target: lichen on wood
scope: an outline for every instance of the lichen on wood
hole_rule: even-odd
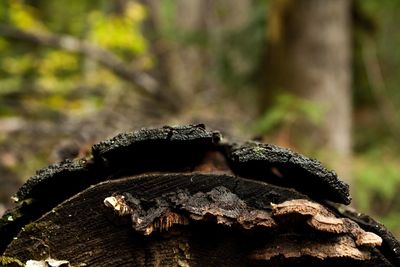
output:
[[[24,264],[18,259],[14,257],[2,256],[0,256],[0,265],[3,266],[11,267],[16,266],[24,266]]]

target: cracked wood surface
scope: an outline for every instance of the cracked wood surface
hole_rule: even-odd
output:
[[[245,266],[265,261],[263,265],[268,265],[269,260],[283,254],[290,262],[294,256],[301,262],[303,256],[314,257],[302,243],[275,250],[276,255],[266,256],[265,246],[280,243],[281,237],[293,232],[299,240],[309,237],[320,238],[320,243],[314,242],[308,247],[316,253],[317,266],[322,266],[319,260],[324,259],[324,264],[329,264],[342,257],[357,264],[361,261],[371,267],[382,256],[375,247],[358,246],[351,234],[344,232],[330,238],[320,233],[326,230],[309,228],[305,221],[295,219],[291,224],[281,223],[272,203],[287,203],[300,198],[300,204],[314,205],[306,196],[293,190],[256,181],[223,174],[155,174],[129,177],[111,181],[107,181],[91,187],[64,202],[36,221],[26,226],[6,249],[4,256],[17,258],[22,261],[44,259],[51,257],[69,261],[72,265],[85,264],[92,266],[149,266],[157,265],[155,261],[164,266],[176,266],[184,263],[190,266],[203,266],[210,257],[214,263],[206,266]],[[109,198],[112,191],[115,201]],[[329,213],[324,207],[323,213]]]
[[[251,149],[248,149],[249,143],[239,147],[226,141],[221,142],[222,137],[218,132],[206,130],[203,124],[172,127],[166,126],[161,128],[143,129],[130,133],[121,134],[93,146],[91,155],[86,158],[66,161],[52,165],[39,171],[22,186],[13,198],[20,204],[16,209],[4,215],[0,222],[0,254],[5,247],[24,225],[36,219],[62,202],[90,186],[106,180],[118,179],[125,176],[153,172],[190,172],[194,171],[230,173],[298,190],[312,198],[330,200],[346,203],[350,200],[346,196],[348,189],[333,172],[327,170],[318,162],[279,147],[257,143],[251,143]],[[255,162],[258,167],[253,169],[247,164]],[[290,173],[303,173],[299,177]],[[259,176],[254,176],[255,170],[259,172]],[[12,216],[13,220],[9,222],[8,217]],[[287,173],[281,172],[285,169]]]
[[[144,129],[131,133],[122,134],[93,146],[91,155],[86,158],[61,162],[39,171],[22,186],[15,197],[19,205],[0,219],[0,254],[0,262],[55,259],[69,261],[73,266],[84,263],[90,266],[239,266],[292,266],[298,264],[313,266],[395,266],[399,264],[400,244],[381,224],[366,216],[349,212],[343,212],[328,201],[348,204],[351,199],[348,192],[348,185],[341,181],[334,172],[326,169],[318,161],[310,159],[289,150],[272,145],[253,142],[234,144],[222,139],[218,132],[208,131],[202,124],[185,126]]]

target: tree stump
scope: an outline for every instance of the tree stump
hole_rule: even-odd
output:
[[[0,263],[4,266],[293,266],[297,265],[316,266],[400,266],[400,244],[386,228],[366,215],[355,213],[344,207],[351,202],[348,186],[332,171],[328,171],[318,162],[283,148],[255,142],[236,144],[221,140],[220,133],[207,131],[203,125],[144,129],[131,133],[122,134],[93,146],[91,154],[88,158],[64,161],[39,171],[22,186],[15,196],[18,206],[4,215],[0,222]]]

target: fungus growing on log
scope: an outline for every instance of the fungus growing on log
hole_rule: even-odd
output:
[[[400,266],[400,243],[384,227],[366,216],[350,212],[346,208],[336,209],[332,202],[349,204],[350,198],[347,185],[338,178],[334,172],[326,169],[318,162],[283,148],[254,142],[234,144],[222,140],[219,133],[206,130],[204,124],[139,130],[132,133],[122,134],[93,146],[92,155],[85,159],[69,160],[41,170],[24,184],[15,196],[18,206],[4,215],[0,221],[0,262],[6,266],[19,266],[23,263],[45,263],[50,259],[63,259],[58,261],[73,266],[288,266],[294,265],[321,266]]]
[[[192,195],[186,190],[185,191],[179,190],[159,197],[150,202],[142,204],[140,200],[135,198],[130,193],[108,197],[104,200],[104,204],[114,210],[117,215],[121,216],[130,215],[132,221],[132,225],[135,231],[142,232],[147,236],[157,229],[160,232],[168,230],[175,224],[179,224],[183,225],[188,224],[190,220],[203,221],[213,221],[219,224],[230,226],[239,226],[245,229],[250,229],[254,227],[262,227],[271,228],[277,225],[268,211],[254,209],[250,207],[236,195],[223,186],[219,186],[206,193],[199,192]],[[144,204],[147,208],[147,211],[143,208]]]
[[[284,218],[293,215],[300,215],[305,217],[307,224],[316,230],[324,232],[335,233],[347,233],[352,235],[357,246],[380,246],[382,243],[382,238],[371,232],[366,232],[356,223],[347,218],[338,218],[331,212],[328,209],[317,203],[302,199],[296,199],[277,204],[272,204],[272,213],[274,217]]]

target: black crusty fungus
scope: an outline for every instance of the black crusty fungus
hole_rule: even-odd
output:
[[[335,172],[328,170],[319,162],[284,148],[257,142],[232,143],[222,139],[220,133],[207,130],[204,125],[189,125],[184,126],[143,129],[130,133],[123,133],[93,146],[91,155],[82,159],[67,160],[50,166],[39,171],[22,186],[15,196],[18,206],[4,215],[0,221],[0,252],[2,259],[35,260],[44,261],[49,253],[56,258],[66,260],[73,265],[86,264],[100,266],[151,265],[159,260],[166,265],[206,265],[212,258],[214,265],[248,266],[248,264],[271,266],[278,264],[306,264],[310,266],[329,266],[349,264],[353,266],[400,266],[400,244],[386,228],[369,217],[337,209],[333,203],[350,204],[349,186],[338,178]],[[216,242],[224,248],[223,252],[215,247]]]

